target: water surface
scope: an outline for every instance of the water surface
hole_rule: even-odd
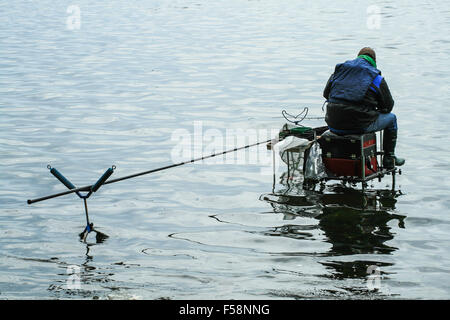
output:
[[[71,30],[67,25],[69,1],[14,1],[0,4],[0,299],[156,299],[161,298],[176,299],[447,299],[450,293],[449,208],[449,153],[447,132],[450,115],[446,110],[449,87],[449,10],[445,3],[426,1],[376,1],[380,22],[376,29],[366,24],[372,13],[365,4],[319,1],[79,1],[81,28]],[[73,194],[27,206],[26,200],[65,190],[46,168],[49,163],[78,186],[92,184],[110,165],[117,165],[114,178],[172,163],[171,154],[177,142],[170,137],[179,128],[194,134],[194,123],[201,122],[204,132],[214,128],[224,136],[227,129],[277,130],[284,124],[281,109],[296,113],[308,105],[311,116],[322,116],[322,90],[335,64],[354,57],[362,46],[371,46],[376,49],[378,65],[392,90],[400,129],[397,153],[407,159],[393,195],[389,178],[374,184],[363,209],[359,191],[331,184],[322,192],[308,192],[286,179],[285,167],[280,168],[275,181],[261,169],[270,170],[271,153],[264,146],[256,147],[263,163],[225,164],[214,162],[188,165],[103,187],[88,200],[90,216],[96,228],[110,237],[99,244],[91,234],[85,244],[77,238],[85,226],[83,202]],[[379,267],[381,288],[374,292],[368,287],[368,267]],[[79,266],[81,287],[72,291],[68,287],[70,266]],[[312,126],[324,125],[321,119],[309,119],[305,124]]]

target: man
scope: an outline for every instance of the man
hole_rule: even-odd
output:
[[[336,65],[334,73],[330,77],[324,90],[323,94],[327,101],[327,111],[325,119],[331,131],[339,135],[352,134],[359,134],[384,130],[383,148],[385,153],[383,160],[383,167],[390,169],[404,164],[405,160],[395,156],[395,149],[397,138],[397,120],[395,114],[391,113],[394,103],[388,85],[376,66],[376,55],[373,49],[366,47],[360,50],[356,59]]]

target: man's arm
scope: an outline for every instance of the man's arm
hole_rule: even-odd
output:
[[[328,100],[329,95],[331,88],[332,79],[334,74],[332,74],[328,80],[323,93],[324,98]]]
[[[379,91],[380,94],[378,95],[379,111],[382,113],[390,113],[392,110],[394,105],[394,101],[392,97],[388,86],[387,83],[383,76],[383,78],[380,84]]]

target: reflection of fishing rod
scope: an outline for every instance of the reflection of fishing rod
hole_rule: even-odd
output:
[[[42,201],[61,196],[73,193],[85,192],[89,192],[89,197],[92,192],[96,192],[100,186],[117,182],[160,171],[203,160],[228,153],[237,151],[255,146],[262,144],[267,143],[274,139],[270,139],[268,140],[259,142],[221,152],[174,164],[150,170],[118,178],[112,180],[106,181],[113,172],[116,166],[114,166],[106,171],[105,173],[95,184],[77,188],[72,184],[63,176],[55,169],[48,166],[52,174],[56,177],[65,185],[71,190],[54,194],[39,198],[27,200],[27,203],[30,204]]]

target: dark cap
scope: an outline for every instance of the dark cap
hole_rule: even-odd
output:
[[[367,55],[371,57],[375,62],[376,60],[376,56],[375,52],[372,48],[368,47],[364,47],[359,51],[358,56],[363,55]]]

